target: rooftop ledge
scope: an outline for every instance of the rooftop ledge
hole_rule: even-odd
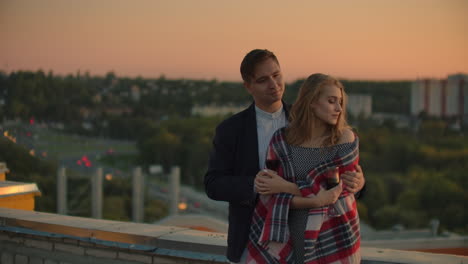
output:
[[[227,234],[206,232],[177,227],[95,219],[13,209],[0,208],[0,252],[2,263],[4,259],[19,257],[30,259],[47,259],[58,262],[82,263],[229,263],[225,257],[226,243]],[[381,264],[399,263],[403,264],[436,263],[464,263],[468,264],[468,257],[453,255],[438,254],[376,248],[372,247],[373,241],[365,241],[361,250],[364,264],[376,263]],[[467,241],[466,237],[461,240],[462,247],[467,247]]]

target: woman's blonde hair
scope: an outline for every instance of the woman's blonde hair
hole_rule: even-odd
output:
[[[327,125],[326,137],[321,146],[329,146],[337,143],[342,133],[343,129],[348,127],[346,120],[346,108],[347,98],[342,83],[335,78],[321,73],[317,73],[309,76],[305,81],[300,88],[298,96],[289,113],[289,125],[286,130],[286,139],[289,144],[294,145],[299,145],[311,139],[314,127],[313,126],[317,118],[315,115],[311,105],[318,100],[324,88],[331,85],[334,85],[340,89],[342,94],[342,100],[341,104],[342,110],[337,121],[336,125]]]

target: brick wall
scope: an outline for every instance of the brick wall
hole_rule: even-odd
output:
[[[224,255],[226,246],[226,235],[221,233],[212,233],[193,230],[186,228],[104,220],[29,211],[5,208],[0,208],[0,264],[40,263],[45,264],[86,263],[130,263],[168,264],[175,263],[192,263],[196,264],[219,263],[228,263]]]
[[[179,252],[180,257],[174,256],[170,256],[170,252],[164,255],[154,252],[146,252],[142,250],[109,245],[108,246],[76,239],[60,237],[56,237],[39,234],[31,234],[10,230],[0,230],[0,264],[63,264],[74,263],[133,264],[140,263],[155,264],[192,263],[197,264],[220,263],[227,263],[223,261],[209,260],[203,260],[191,258],[189,253],[184,254]]]
[[[4,208],[0,208],[0,264],[73,264],[77,263],[128,264],[144,263],[153,264],[172,264],[176,263],[197,264],[212,264],[229,263],[224,255],[226,250],[226,234],[205,232],[176,227],[102,220]],[[400,264],[442,263],[468,264],[468,258],[463,256],[424,253],[378,248],[371,248],[379,245],[376,241],[369,241],[366,246],[361,247],[362,264]],[[466,239],[461,239],[462,247],[466,248]]]

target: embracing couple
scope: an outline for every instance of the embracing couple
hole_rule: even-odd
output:
[[[271,51],[257,49],[249,52],[241,63],[240,70],[245,88],[255,101],[251,106],[227,119],[217,126],[207,172],[204,179],[206,193],[211,199],[229,202],[228,259],[233,263],[360,263],[360,233],[356,199],[362,192],[365,184],[363,173],[359,165],[359,141],[355,132],[346,123],[346,96],[344,88],[340,81],[330,76],[318,73],[310,75],[301,86],[296,100],[291,107],[281,100],[286,87],[278,59]]]

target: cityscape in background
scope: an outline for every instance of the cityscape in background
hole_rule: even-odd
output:
[[[103,77],[91,76],[87,73],[63,77],[39,72],[19,72],[2,75],[0,91],[3,95],[0,103],[3,139],[17,143],[26,149],[27,153],[40,159],[53,162],[55,167],[66,167],[79,188],[70,190],[71,204],[81,208],[91,187],[87,180],[97,167],[102,167],[104,179],[109,182],[128,177],[135,167],[141,167],[149,180],[147,193],[154,197],[163,197],[167,203],[167,188],[160,186],[173,166],[181,167],[181,182],[203,194],[203,178],[215,125],[222,119],[247,107],[251,102],[241,83],[179,79],[171,80],[162,77],[158,79],[120,78],[111,72]],[[443,136],[458,135],[463,153],[468,111],[468,90],[466,74],[454,74],[442,80],[429,79],[400,82],[368,82],[343,80],[348,96],[348,110],[350,123],[358,132],[362,131],[374,136],[378,131],[388,129],[416,135],[421,130],[437,128]],[[191,202],[180,212],[198,213],[203,212],[203,206],[210,203],[206,197],[201,203],[198,199],[181,197]],[[288,84],[285,96],[287,102],[293,102],[302,80]],[[129,214],[120,212],[115,214],[109,213],[110,218],[131,219]],[[225,207],[213,213],[226,220]],[[159,219],[166,215],[159,209],[160,215],[153,215],[147,219]],[[84,208],[70,210],[80,215],[86,215]],[[396,164],[388,169],[407,173]],[[153,207],[165,208],[162,203],[153,203]],[[366,153],[365,136],[362,149]],[[373,169],[370,165],[369,176],[373,175]],[[45,210],[54,211],[54,205]],[[465,162],[466,156],[462,156],[460,161]],[[50,176],[55,182],[55,174]],[[368,141],[373,145],[377,142]]]
[[[111,72],[103,77],[78,74],[63,77],[40,71],[30,72],[0,73],[0,111],[2,136],[0,140],[0,168],[6,175],[4,184],[0,184],[0,206],[74,216],[178,227],[207,232],[227,233],[228,203],[210,200],[204,192],[203,180],[215,127],[221,120],[243,109],[253,102],[240,83],[211,80],[166,79],[163,75],[159,79],[121,78]],[[361,163],[369,187],[364,198],[358,201],[362,236],[364,246],[449,254],[466,255],[466,247],[460,244],[468,232],[468,216],[464,207],[468,198],[465,190],[468,159],[467,120],[468,74],[455,74],[443,79],[426,79],[410,81],[359,81],[343,80],[348,96],[347,110],[350,124],[358,133],[361,143]],[[285,100],[292,103],[303,79],[286,85]],[[15,189],[23,189],[21,203],[10,192]]]
[[[228,203],[209,199],[204,190],[204,179],[216,126],[223,120],[253,104],[243,85],[239,71],[240,59],[254,48],[269,49],[278,56],[286,85],[283,101],[292,105],[306,76],[320,71],[342,80],[347,96],[347,121],[359,137],[360,159],[367,185],[365,195],[357,201],[362,237],[363,264],[468,263],[468,103],[468,19],[468,0],[409,0],[404,2],[363,0],[337,2],[322,0],[287,3],[277,0],[268,2],[172,1],[144,0],[137,1],[93,0],[68,1],[56,0],[0,0],[0,263],[12,264],[23,263],[225,263]]]

